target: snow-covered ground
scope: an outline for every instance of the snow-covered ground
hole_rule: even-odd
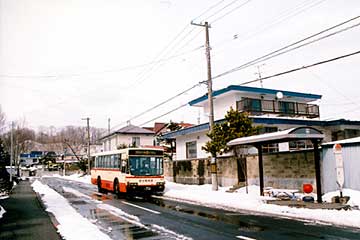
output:
[[[166,189],[164,195],[165,198],[173,198],[180,200],[211,207],[237,211],[248,211],[292,218],[302,220],[307,220],[327,224],[331,223],[336,225],[354,227],[360,228],[360,210],[338,210],[316,209],[296,208],[271,204],[267,204],[266,201],[272,198],[259,196],[259,186],[249,186],[247,194],[245,188],[242,188],[232,193],[225,192],[230,188],[226,187],[220,187],[218,191],[212,191],[211,185],[186,185],[170,182],[166,182]],[[344,196],[350,196],[349,205],[353,207],[360,206],[360,191],[356,191],[349,189],[344,189],[343,192]],[[90,184],[90,176],[71,175],[73,176],[57,176],[59,177],[71,180],[78,181]],[[326,193],[323,197],[323,201],[330,202],[333,196],[339,196],[339,191]]]
[[[59,224],[57,228],[59,232],[63,237],[65,239],[96,239],[103,240],[111,239],[109,236],[100,231],[98,227],[90,222],[89,220],[83,217],[72,207],[70,205],[68,201],[58,193],[56,191],[36,180],[32,185],[35,192],[38,192],[47,208],[46,210],[54,214],[55,217]]]
[[[221,188],[217,191],[211,191],[211,185],[185,185],[167,182],[166,187],[165,197],[169,197],[187,201],[211,207],[221,208],[229,210],[243,210],[280,216],[303,220],[309,220],[321,223],[329,223],[344,226],[355,227],[360,228],[360,210],[338,210],[316,209],[296,208],[271,204],[267,204],[265,200],[272,199],[268,197],[259,196],[260,191],[258,186],[248,186],[248,195],[244,187],[232,193],[225,192],[229,188]],[[347,203],[353,206],[360,206],[360,192],[348,189],[344,189],[343,194],[346,196],[350,196],[350,201]],[[324,201],[331,202],[331,197],[334,196],[339,195],[339,192],[332,192],[324,195]]]
[[[83,217],[73,209],[67,200],[54,190],[37,180],[32,185],[35,192],[39,194],[46,207],[47,211],[53,214],[58,222],[57,228],[62,237],[67,240],[90,239],[112,239],[104,233],[94,224],[89,220]],[[63,187],[63,190],[81,198],[96,203],[98,208],[100,208],[137,226],[160,234],[164,236],[171,236],[171,239],[190,240],[189,238],[162,227],[154,224],[148,225],[142,224],[139,218],[133,215],[131,215],[113,206],[100,202],[102,201],[95,200],[88,196],[74,189],[67,187]],[[79,178],[79,176],[74,176],[70,177],[61,177],[63,178],[77,180],[83,182],[84,178]]]
[[[0,204],[0,218],[2,218],[3,214],[6,212],[2,207]]]
[[[218,191],[212,191],[211,185],[184,185],[171,182],[166,182],[166,190],[163,197],[175,199],[205,206],[237,211],[248,211],[260,214],[267,214],[326,224],[332,224],[360,228],[360,210],[328,210],[296,208],[265,203],[271,197],[265,197],[259,196],[259,186],[249,186],[247,194],[244,187],[232,193],[226,192],[229,188],[220,187]],[[100,231],[98,227],[75,211],[70,205],[68,201],[59,194],[47,186],[36,180],[32,186],[36,192],[38,192],[47,207],[47,211],[52,212],[59,223],[58,230],[65,239],[80,239],[79,237],[90,239],[110,239],[107,235]],[[345,188],[343,192],[345,196],[350,196],[350,201],[347,203],[353,206],[360,206],[360,192]],[[70,176],[54,175],[50,177],[57,177],[90,184],[90,175],[75,174]],[[330,202],[332,197],[340,194],[337,192],[332,192],[324,195],[322,200]],[[120,211],[116,210],[118,215],[128,218],[133,221],[138,221],[134,217],[125,215]],[[116,211],[109,205],[100,206],[111,212]],[[64,191],[71,192],[76,195],[82,195],[74,190],[65,188]],[[4,214],[5,210],[0,206],[0,217]],[[156,228],[156,226],[151,227]]]

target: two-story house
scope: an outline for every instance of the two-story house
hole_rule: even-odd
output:
[[[128,125],[113,132],[99,139],[103,146],[103,151],[109,151],[118,149],[119,147],[130,146],[138,147],[139,146],[154,146],[154,132],[137,126],[132,125]]]
[[[324,142],[358,136],[360,135],[360,122],[341,119],[330,121],[321,121],[319,107],[316,102],[321,99],[321,95],[272,89],[232,85],[230,86],[213,92],[214,118],[216,122],[221,122],[229,109],[231,107],[241,112],[248,112],[255,125],[262,125],[262,133],[273,132],[299,126],[312,126],[322,131],[325,135]],[[200,148],[210,139],[206,135],[209,129],[209,123],[202,124],[166,134],[164,134],[164,138],[172,138],[176,139],[177,153],[177,160],[197,158],[204,158],[210,156]],[[268,152],[281,151],[285,151],[308,148],[311,143],[303,142],[293,142],[289,143],[282,143],[275,146],[268,146]],[[206,94],[189,102],[189,106],[200,107],[204,109],[205,114],[209,114],[209,106]]]
[[[360,136],[360,121],[353,121],[341,119],[329,121],[320,120],[320,111],[317,103],[321,99],[321,95],[272,89],[232,85],[227,87],[213,92],[214,119],[216,123],[224,121],[224,117],[230,108],[236,109],[241,112],[247,112],[252,120],[254,125],[261,126],[261,133],[265,133],[278,131],[296,127],[308,126],[313,127],[321,131],[325,136],[324,142],[327,142],[351,137]],[[209,130],[209,123],[208,122],[164,134],[164,138],[176,139],[176,163],[177,181],[187,183],[203,183],[208,182],[209,176],[203,169],[208,166],[207,160],[211,154],[205,152],[202,148],[209,139],[206,134]],[[224,186],[228,186],[242,181],[244,176],[239,169],[239,165],[230,160],[219,167],[221,173],[219,183]],[[263,147],[263,153],[286,153],[313,148],[311,141],[303,141],[289,142],[268,145]],[[199,107],[203,108],[205,115],[209,113],[208,95],[204,95],[189,102],[189,106]],[[301,166],[308,166],[312,170],[312,164],[307,155],[305,157],[299,154],[295,157],[290,155],[286,158],[296,158]],[[273,178],[269,180],[277,184],[283,182],[290,174],[284,173],[281,179],[277,177],[278,173],[274,172]],[[252,183],[257,184],[256,171],[252,171],[252,166],[248,166],[249,176],[253,176]],[[303,181],[311,181],[312,177],[310,173],[303,173]],[[275,162],[268,170],[275,169],[284,169],[284,166],[277,166]],[[192,161],[191,164],[183,163],[183,160]],[[291,168],[291,163],[288,161],[283,161],[289,164],[286,168]],[[192,176],[201,173],[195,180]],[[301,183],[296,180],[294,186]]]

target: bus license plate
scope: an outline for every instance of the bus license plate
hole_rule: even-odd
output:
[[[151,189],[151,187],[145,187],[146,192],[147,191],[150,191]]]

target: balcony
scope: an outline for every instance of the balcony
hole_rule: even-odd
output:
[[[302,117],[313,118],[317,118],[320,116],[319,111],[319,106],[314,104],[308,104],[304,103],[281,101],[273,100],[255,99],[249,98],[245,98],[237,102],[237,110],[241,112],[247,112],[252,115],[275,114],[279,116]]]

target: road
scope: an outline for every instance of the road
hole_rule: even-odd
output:
[[[278,240],[303,239],[360,239],[360,231],[357,229],[343,228],[318,224],[311,222],[306,222],[242,212],[234,212],[185,203],[154,196],[148,199],[137,198],[127,199],[118,199],[112,194],[99,194],[95,186],[58,178],[41,178],[42,182],[48,185],[65,197],[76,210],[83,216],[89,219],[113,239],[229,239],[274,239]]]

